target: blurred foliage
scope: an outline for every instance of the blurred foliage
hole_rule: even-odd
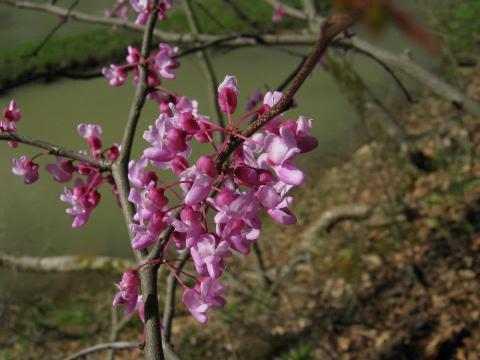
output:
[[[466,1],[449,8],[446,16],[446,27],[449,45],[453,51],[466,51],[478,48],[478,43],[480,39],[480,0],[469,0],[471,1]]]
[[[295,347],[289,350],[288,353],[283,354],[279,359],[282,360],[309,360],[313,359],[313,349],[314,349],[313,345],[309,342],[302,342]]]

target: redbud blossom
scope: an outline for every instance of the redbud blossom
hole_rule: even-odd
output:
[[[219,85],[218,90],[218,103],[221,110],[226,113],[231,115],[235,112],[237,105],[237,99],[239,92],[237,88],[237,82],[235,76],[226,75],[224,81]]]
[[[31,184],[38,180],[39,176],[38,167],[39,169],[39,165],[30,160],[24,155],[17,159],[13,159],[13,165],[12,172],[16,175],[24,177],[24,184]]]

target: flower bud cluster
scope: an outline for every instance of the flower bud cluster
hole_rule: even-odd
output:
[[[236,111],[239,92],[236,77],[228,75],[218,88],[218,106],[229,118],[228,128],[222,128],[205,116],[199,114],[197,103],[185,97],[170,95],[159,116],[143,135],[148,144],[140,158],[129,163],[129,179],[132,186],[129,199],[136,207],[135,222],[130,228],[134,235],[131,246],[135,249],[145,249],[153,246],[159,241],[165,229],[170,225],[174,229],[168,241],[175,244],[178,251],[188,249],[197,272],[195,285],[191,287],[184,286],[183,301],[194,317],[201,323],[207,322],[207,309],[224,306],[225,302],[223,295],[227,288],[218,282],[226,267],[228,258],[234,251],[247,255],[261,233],[261,211],[265,211],[278,224],[295,224],[297,220],[290,207],[294,199],[290,194],[292,188],[304,182],[304,174],[293,162],[298,155],[313,150],[317,145],[316,139],[310,135],[311,121],[302,116],[295,120],[286,119],[281,115],[273,119],[235,150],[232,161],[225,167],[217,167],[216,160],[228,141],[235,136],[242,136],[237,128],[242,121],[251,116],[258,116],[269,110],[283,95],[279,92],[269,92],[264,96],[262,104],[254,111],[236,121],[231,120]],[[214,148],[213,153],[192,159],[192,144],[195,140],[199,144],[208,143]],[[169,170],[175,175],[176,181],[170,184],[163,183],[157,174],[157,170]],[[228,136],[220,148],[214,145],[214,132],[223,132]],[[173,270],[173,266],[164,258],[167,266]]]

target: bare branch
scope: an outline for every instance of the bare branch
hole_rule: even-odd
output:
[[[110,163],[103,160],[97,160],[90,156],[82,154],[81,153],[66,149],[60,146],[36,139],[30,137],[19,135],[15,133],[10,133],[4,132],[0,134],[0,141],[12,141],[25,144],[42,149],[47,150],[49,154],[69,159],[83,162],[93,166],[97,168],[101,171],[109,171],[111,167]]]
[[[63,17],[61,19],[51,30],[40,44],[29,54],[25,55],[25,58],[32,57],[36,56],[41,50],[48,42],[61,27],[66,24],[70,15],[73,10],[77,5],[79,2],[79,0],[75,0],[67,10],[67,14]]]
[[[17,256],[6,254],[0,254],[0,266],[22,271],[51,273],[52,272],[74,272],[85,271],[114,272],[120,273],[127,269],[135,266],[131,260],[126,259],[101,256],[83,256],[79,255],[75,256],[36,257],[28,256]]]

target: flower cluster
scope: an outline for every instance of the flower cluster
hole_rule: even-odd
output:
[[[313,150],[317,145],[316,139],[310,135],[311,121],[302,116],[295,120],[286,119],[281,115],[271,120],[266,126],[244,142],[233,154],[233,159],[227,168],[218,169],[215,160],[232,136],[242,136],[238,129],[241,122],[253,116],[258,116],[269,110],[283,95],[279,92],[267,92],[258,108],[235,121],[231,118],[236,111],[239,92],[236,77],[227,75],[218,88],[218,101],[220,109],[228,115],[229,123],[228,128],[223,128],[198,113],[198,103],[187,98],[170,94],[168,102],[153,125],[148,128],[143,137],[149,144],[140,159],[131,161],[129,165],[129,179],[132,185],[129,200],[136,206],[135,223],[130,226],[133,233],[132,245],[133,249],[145,249],[156,244],[164,230],[170,225],[174,230],[169,240],[179,250],[188,249],[197,272],[195,285],[191,287],[184,286],[183,301],[194,317],[201,323],[207,322],[207,309],[224,306],[225,300],[222,296],[227,287],[218,282],[226,267],[227,259],[235,251],[246,255],[260,234],[261,228],[260,214],[263,209],[278,224],[295,224],[297,220],[290,207],[294,199],[289,195],[292,188],[303,183],[305,174],[293,164],[298,155]],[[191,158],[192,141],[211,144],[214,149],[214,154],[200,156],[193,162]],[[166,184],[159,179],[155,170],[169,170],[178,178],[174,183]],[[216,146],[213,139],[216,132],[223,132],[228,136],[220,148]],[[213,212],[213,226],[207,214],[208,210]],[[171,270],[176,271],[167,259],[162,259]]]
[[[164,43],[160,43],[159,48],[156,52],[152,53],[148,58],[144,58],[136,47],[128,46],[128,54],[126,58],[127,63],[123,65],[119,66],[111,64],[109,68],[103,68],[102,73],[109,81],[110,85],[115,86],[122,86],[128,76],[128,71],[133,69],[134,77],[134,83],[137,84],[139,80],[138,78],[140,65],[148,65],[148,84],[151,88],[155,88],[161,86],[161,77],[168,79],[175,79],[175,75],[172,71],[180,66],[180,62],[174,58],[178,50],[177,47],[171,47]]]
[[[160,0],[156,6],[151,0],[130,0],[130,4],[135,13],[137,13],[137,17],[135,23],[138,25],[145,25],[152,11],[156,8],[158,12],[158,18],[161,20],[165,20],[167,17],[167,12],[172,6],[172,0]],[[128,20],[128,11],[129,7],[126,0],[116,0],[116,2],[111,10],[107,10],[104,16],[118,18],[124,20]]]
[[[72,206],[65,211],[73,218],[72,227],[79,228],[87,222],[93,210],[99,203],[101,196],[98,190],[103,184],[108,183],[112,186],[113,194],[117,194],[115,183],[110,175],[104,176],[97,167],[81,162],[77,162],[61,157],[56,157],[55,163],[45,164],[45,170],[52,175],[54,180],[61,183],[70,182],[76,173],[79,177],[74,181],[75,186],[71,188],[65,187],[64,192],[60,197],[60,200]],[[78,132],[86,141],[93,158],[101,160],[107,159],[113,161],[119,157],[120,145],[114,144],[103,152],[101,138],[102,130],[99,125],[87,124],[80,124],[77,128]],[[30,159],[25,155],[13,159],[12,173],[18,176],[22,176],[25,184],[31,184],[39,180],[39,165],[33,161],[41,156],[48,155],[48,152],[41,152]],[[20,118],[21,111],[16,106],[15,101],[11,100],[9,107],[4,109],[3,118],[0,124],[0,131],[16,132],[15,124]]]

